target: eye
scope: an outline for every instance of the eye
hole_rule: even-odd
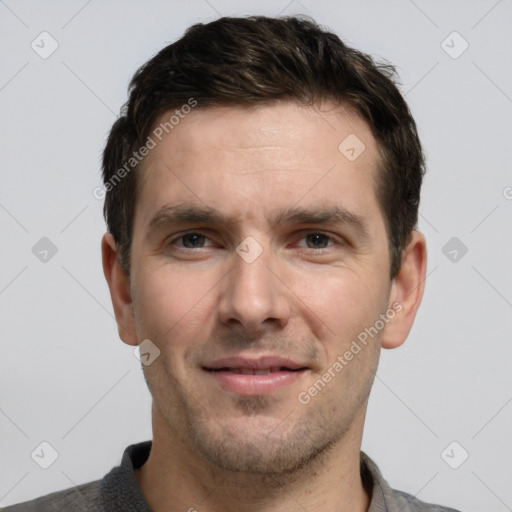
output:
[[[206,236],[198,232],[190,232],[184,233],[170,240],[169,245],[178,245],[179,248],[192,249],[199,249],[203,247],[205,240],[210,240]],[[176,244],[176,242],[184,242],[181,244]]]
[[[194,231],[182,233],[169,240],[169,245],[175,246],[179,249],[190,250],[200,249],[213,246],[212,241],[207,236],[200,232]],[[312,250],[315,252],[321,252],[323,250],[333,246],[335,241],[334,237],[322,232],[310,232],[304,234],[301,239],[306,241],[306,245],[298,245],[300,247]],[[207,241],[209,241],[210,245],[207,245]]]
[[[306,245],[307,243],[307,248],[317,250],[321,250],[331,246],[326,245],[330,241],[334,242],[334,238],[325,233],[319,232],[312,232],[304,235],[303,239],[307,240]]]

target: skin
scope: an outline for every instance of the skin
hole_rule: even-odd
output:
[[[382,347],[395,348],[406,340],[422,298],[426,268],[426,245],[423,235],[415,231],[403,255],[401,271],[392,282],[389,277],[390,260],[384,219],[376,198],[374,181],[379,155],[377,144],[367,124],[358,116],[338,106],[328,104],[305,107],[286,101],[253,108],[223,107],[192,111],[151,151],[144,162],[135,214],[130,278],[120,269],[113,237],[107,233],[102,240],[103,264],[122,341],[133,346],[148,338],[160,349],[160,356],[143,368],[153,399],[153,448],[147,462],[135,475],[153,511],[196,510],[202,511],[321,511],[360,512],[368,510],[371,490],[365,489],[359,476],[359,454],[368,399]],[[243,396],[223,390],[203,365],[217,358],[231,356],[282,355],[309,368],[293,383],[267,395]],[[322,208],[335,205],[361,217],[367,225],[367,237],[349,224],[275,225],[275,214],[290,207]],[[150,229],[150,221],[163,206],[186,202],[208,206],[234,218],[231,225],[189,223]],[[348,349],[359,333],[373,325],[396,302],[402,309],[307,404],[299,403],[298,394],[308,390]],[[350,133],[365,143],[365,150],[355,161],[349,161],[337,148]],[[258,242],[263,252],[250,264],[235,251],[248,235]],[[188,229],[202,236],[179,238]]]

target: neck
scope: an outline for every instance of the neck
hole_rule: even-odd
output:
[[[175,436],[163,418],[154,409],[153,414],[153,445],[147,462],[135,474],[144,496],[153,511],[226,512],[263,512],[278,511],[287,512],[308,510],[322,512],[366,512],[370,504],[369,491],[364,488],[360,474],[360,451],[364,413],[352,425],[340,441],[314,458],[305,466],[285,475],[265,475],[250,473],[230,472],[211,464],[190,451],[182,440]]]

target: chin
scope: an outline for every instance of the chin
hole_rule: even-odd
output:
[[[263,476],[290,475],[299,472],[304,466],[310,466],[311,461],[327,451],[342,438],[342,431],[335,438],[328,436],[323,428],[303,421],[292,423],[289,416],[284,419],[262,414],[251,416],[235,417],[229,420],[217,418],[207,422],[196,421],[189,423],[189,443],[194,446],[194,451],[199,454],[212,466],[230,472]]]

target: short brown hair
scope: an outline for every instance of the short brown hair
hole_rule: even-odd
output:
[[[334,34],[324,30],[310,18],[302,17],[269,18],[261,15],[241,18],[222,17],[210,23],[192,25],[179,40],[167,46],[138,70],[130,82],[129,99],[112,128],[103,155],[103,178],[106,189],[104,213],[108,229],[118,244],[119,262],[129,276],[134,213],[137,196],[137,161],[133,162],[133,172],[126,172],[126,164],[140,147],[144,145],[157,118],[168,111],[185,105],[193,98],[200,108],[220,106],[254,105],[275,100],[293,100],[305,105],[331,100],[354,110],[368,123],[379,146],[381,164],[377,177],[376,193],[386,224],[391,264],[389,277],[394,278],[400,270],[402,252],[409,242],[417,223],[421,184],[425,170],[424,157],[413,117],[397,86],[396,71],[390,63],[376,63],[370,56],[347,46]],[[119,180],[120,172],[124,165],[125,172]]]

